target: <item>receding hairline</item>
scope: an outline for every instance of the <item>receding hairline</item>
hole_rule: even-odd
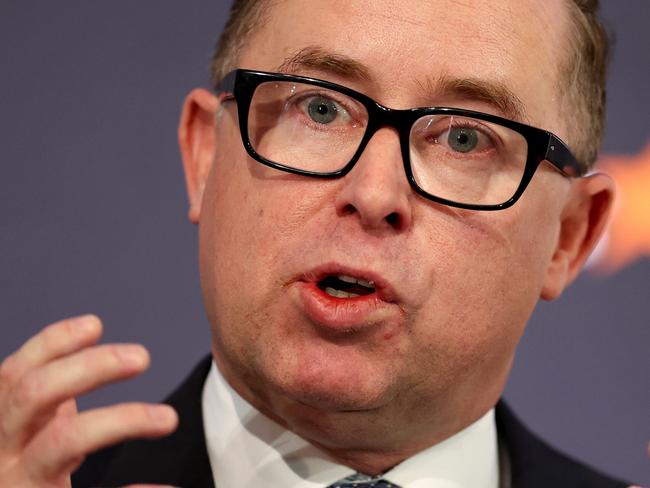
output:
[[[556,64],[558,71],[556,90],[560,104],[568,106],[563,118],[567,132],[567,141],[578,159],[588,168],[592,166],[596,158],[602,139],[606,98],[604,82],[609,50],[607,34],[598,18],[599,0],[563,0],[569,27],[567,34],[563,40],[562,57]],[[227,23],[212,60],[211,75],[214,86],[232,69],[236,67],[255,30],[260,30],[269,18],[268,13],[281,0],[235,0]],[[466,87],[472,83],[465,83]]]

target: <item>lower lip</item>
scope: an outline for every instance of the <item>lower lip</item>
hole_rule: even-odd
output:
[[[300,295],[304,311],[309,318],[318,326],[335,331],[349,332],[356,330],[367,329],[377,325],[391,313],[392,304],[380,299],[377,293],[349,298],[342,298],[334,297],[321,290],[315,282],[298,282]]]

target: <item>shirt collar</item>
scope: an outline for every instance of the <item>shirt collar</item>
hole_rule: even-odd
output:
[[[261,486],[291,488],[322,488],[353,473],[352,469],[337,463],[326,454],[303,439],[262,414],[235,392],[225,380],[213,363],[203,388],[202,407],[207,447],[216,487],[257,488]],[[446,440],[407,459],[386,473],[384,478],[405,488],[498,488],[498,462],[496,429],[493,410],[489,410],[482,418]]]

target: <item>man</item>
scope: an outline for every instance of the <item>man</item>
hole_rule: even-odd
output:
[[[202,290],[213,333],[212,364],[205,360],[169,401],[174,407],[128,404],[77,413],[73,397],[108,382],[131,377],[146,369],[147,352],[138,345],[94,346],[102,331],[95,317],[83,317],[50,326],[2,363],[0,476],[3,486],[64,486],[87,454],[131,438],[168,438],[125,443],[92,456],[73,478],[75,486],[114,486],[140,482],[195,486],[362,486],[443,487],[626,486],[562,457],[531,436],[499,402],[519,338],[538,298],[553,300],[575,277],[602,232],[612,201],[613,184],[603,173],[583,176],[594,161],[601,134],[605,48],[594,20],[594,2],[514,0],[498,2],[431,1],[365,2],[283,0],[278,2],[237,1],[214,62],[216,94],[196,89],[186,99],[179,133],[190,202],[189,220],[199,225]]]

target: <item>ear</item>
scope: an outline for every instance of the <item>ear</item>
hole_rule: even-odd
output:
[[[602,235],[605,231],[614,200],[614,182],[610,177],[602,173],[597,173],[574,181],[561,217],[561,223],[555,251],[549,264],[540,297],[546,300],[552,300],[558,297],[567,285],[573,281]]]
[[[179,143],[183,163],[190,206],[188,217],[193,224],[198,223],[203,195],[206,182],[216,152],[216,115],[220,102],[218,98],[205,89],[194,89],[186,98],[184,102],[178,132]]]

